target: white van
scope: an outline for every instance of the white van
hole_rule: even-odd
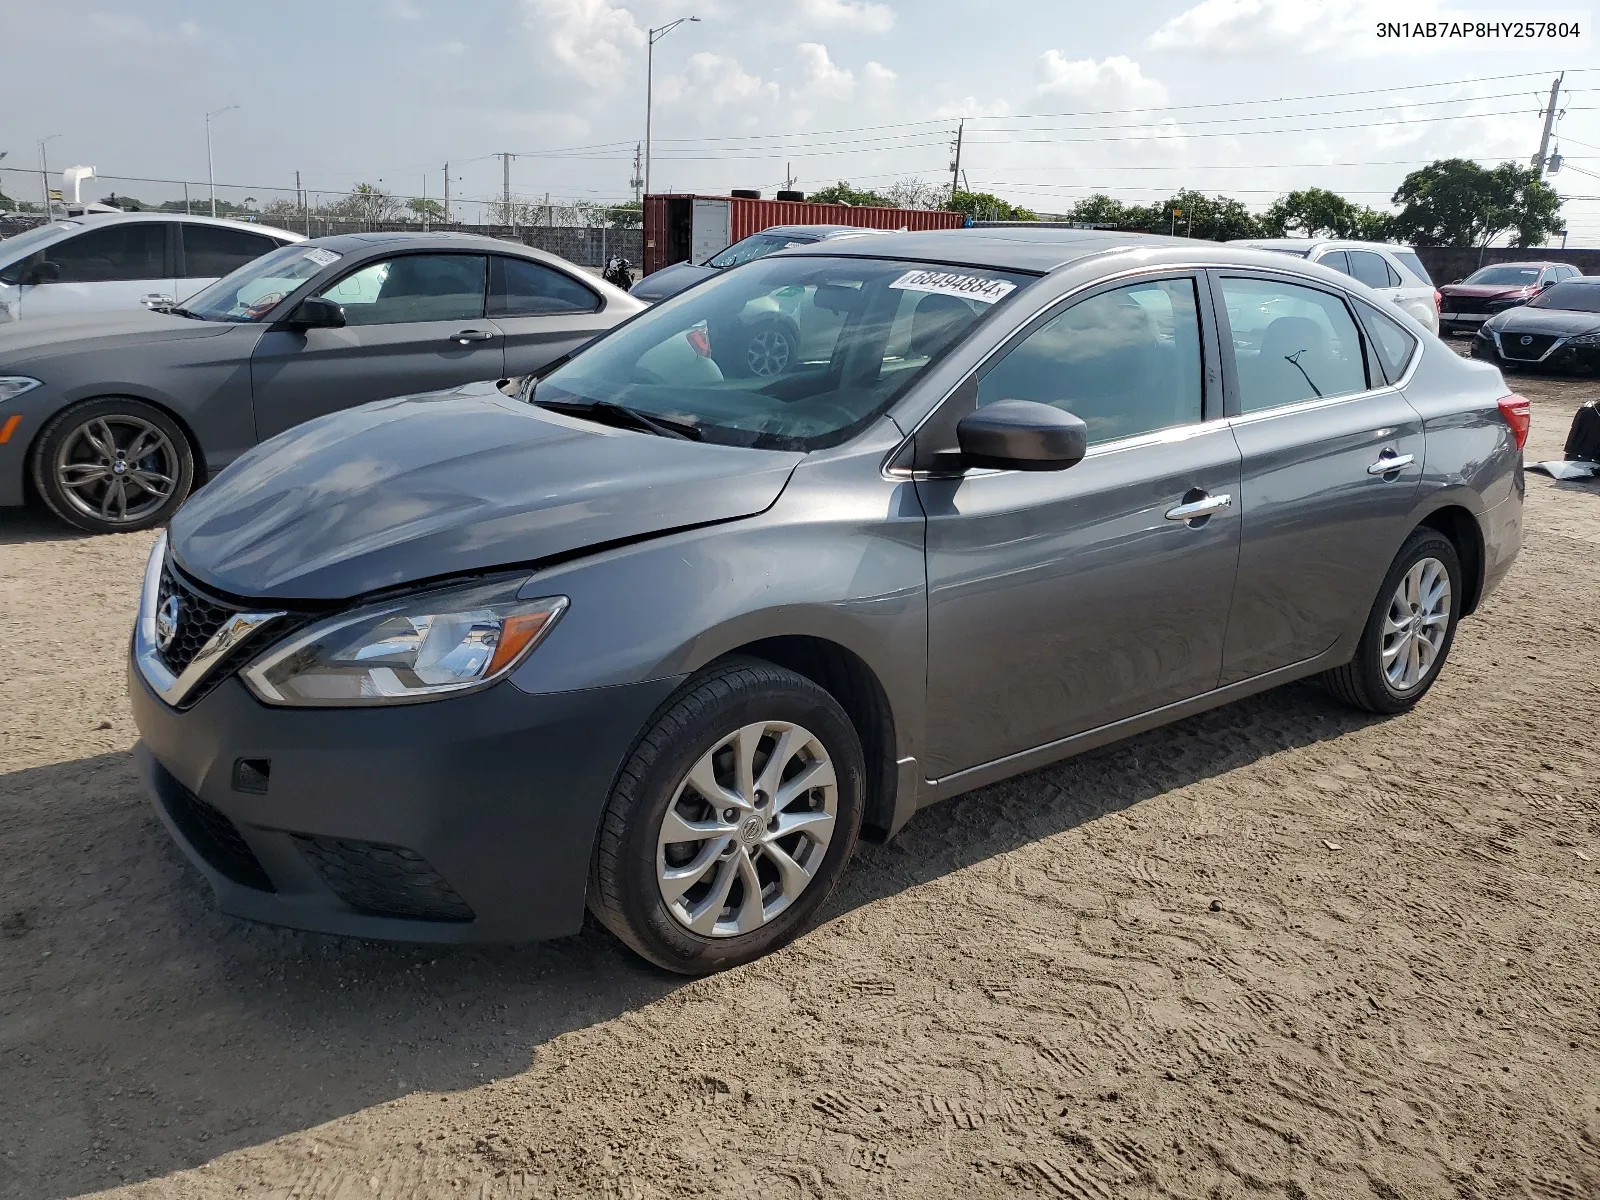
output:
[[[305,240],[300,233],[230,220],[165,213],[87,213],[30,229],[0,241],[0,322],[37,317],[134,308],[148,297],[151,303],[170,305],[188,297],[247,262],[288,243]]]

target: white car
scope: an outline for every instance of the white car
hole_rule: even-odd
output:
[[[193,295],[245,263],[286,244],[305,240],[300,233],[230,220],[166,213],[85,214],[32,228],[0,242],[0,321],[131,308],[145,301],[169,306]]]
[[[1233,244],[1294,255],[1336,270],[1358,280],[1388,298],[1434,334],[1439,332],[1439,293],[1413,248],[1405,245],[1348,240],[1347,239],[1235,239]]]

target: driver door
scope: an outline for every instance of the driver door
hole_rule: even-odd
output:
[[[258,342],[250,366],[258,438],[265,439],[314,417],[381,399],[433,391],[504,376],[503,338],[498,327],[484,317],[488,262],[483,254],[404,254],[363,264],[320,292],[344,307],[347,324],[341,328],[294,329],[275,327]]]
[[[172,295],[174,284],[173,254],[169,244],[169,222],[116,220],[49,245],[24,260],[18,304],[21,317],[32,318],[114,310],[139,311],[141,298],[148,294]],[[47,271],[48,282],[27,282],[33,271]]]
[[[1218,686],[1239,550],[1240,452],[1223,416],[1216,334],[1204,279],[1180,273],[1111,287],[1066,302],[1039,318],[954,395],[917,436],[918,454],[954,444],[954,422],[973,407],[1011,398],[1052,404],[1085,419],[1090,434],[1088,456],[1065,471],[967,470],[956,476],[918,478],[917,487],[927,518],[928,649],[928,774],[938,779],[1204,693]],[[1179,507],[1198,502],[1210,510],[1189,519]]]

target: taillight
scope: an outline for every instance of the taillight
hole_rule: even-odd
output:
[[[711,349],[708,331],[704,326],[696,326],[688,330],[685,336],[686,340],[697,355],[703,358],[710,358]]]
[[[1442,306],[1442,293],[1437,289],[1435,289],[1433,295],[1436,311],[1437,312],[1441,310]]]
[[[1519,452],[1524,446],[1531,426],[1531,413],[1528,399],[1520,395],[1512,394],[1501,398],[1498,402],[1499,411],[1512,432]]]

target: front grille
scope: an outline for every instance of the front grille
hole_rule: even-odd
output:
[[[1504,358],[1532,361],[1540,359],[1549,350],[1556,339],[1555,335],[1541,334],[1518,334],[1501,332],[1500,337],[1501,352]]]
[[[292,838],[332,891],[358,912],[379,916],[467,923],[476,917],[472,909],[424,857],[407,848],[364,841],[295,834]]]
[[[168,606],[173,597],[177,599],[174,637],[165,648],[158,648],[157,652],[173,675],[181,675],[200,651],[230,617],[243,610],[205,594],[178,574],[169,557],[163,565],[157,600],[157,614],[170,611]]]
[[[1486,313],[1490,311],[1488,298],[1483,298],[1456,296],[1444,296],[1440,307],[1447,312],[1462,314]]]
[[[197,853],[217,872],[235,883],[260,891],[275,892],[276,888],[255,855],[232,822],[226,815],[191,792],[169,774],[158,791],[161,802],[174,824]]]

